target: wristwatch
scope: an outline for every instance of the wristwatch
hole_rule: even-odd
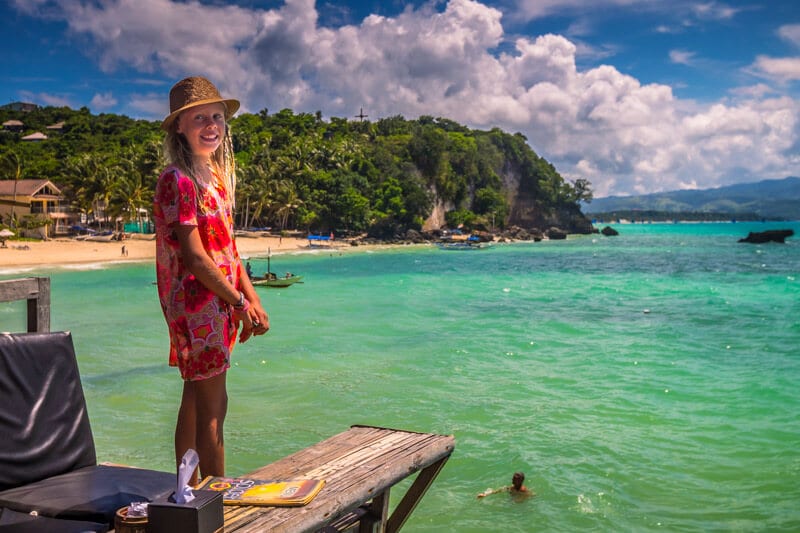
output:
[[[243,293],[239,291],[239,301],[232,306],[236,309],[243,309],[245,306],[245,297]]]

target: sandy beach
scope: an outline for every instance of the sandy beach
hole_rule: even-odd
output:
[[[70,264],[98,263],[118,261],[155,261],[155,240],[132,237],[123,241],[100,242],[62,238],[51,239],[47,241],[7,241],[7,248],[0,248],[0,269],[35,267],[51,265],[56,266]],[[272,236],[237,236],[236,241],[241,256],[266,256],[268,252],[275,254],[308,248],[308,241],[304,239]],[[121,253],[124,245],[127,254]]]

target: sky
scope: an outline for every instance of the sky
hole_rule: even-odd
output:
[[[0,0],[0,104],[21,101],[157,120],[167,115],[169,88],[183,77],[202,74],[216,84],[224,96],[241,99],[243,112],[291,110],[354,119],[363,110],[369,121],[399,115],[411,120],[423,115],[446,118],[479,130],[495,128],[524,135],[535,152],[552,163],[566,180],[589,179],[596,197],[706,188],[800,175],[800,3],[796,0],[352,0],[341,1],[285,0]]]

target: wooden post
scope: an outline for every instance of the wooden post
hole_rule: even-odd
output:
[[[385,531],[388,533],[395,533],[400,530],[406,521],[449,458],[449,455],[439,460],[420,471],[415,480],[395,509],[392,515],[388,520]]]
[[[389,505],[389,495],[390,489],[388,488],[377,495],[367,507],[369,512],[359,520],[359,526],[358,533],[385,533],[387,524]]]
[[[45,277],[37,277],[0,281],[0,302],[27,300],[27,332],[50,332],[50,279]]]

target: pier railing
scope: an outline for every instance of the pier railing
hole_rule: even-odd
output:
[[[27,278],[7,280],[0,280],[0,302],[7,302],[23,300],[27,300],[27,332],[50,332],[50,278],[44,277]]]

